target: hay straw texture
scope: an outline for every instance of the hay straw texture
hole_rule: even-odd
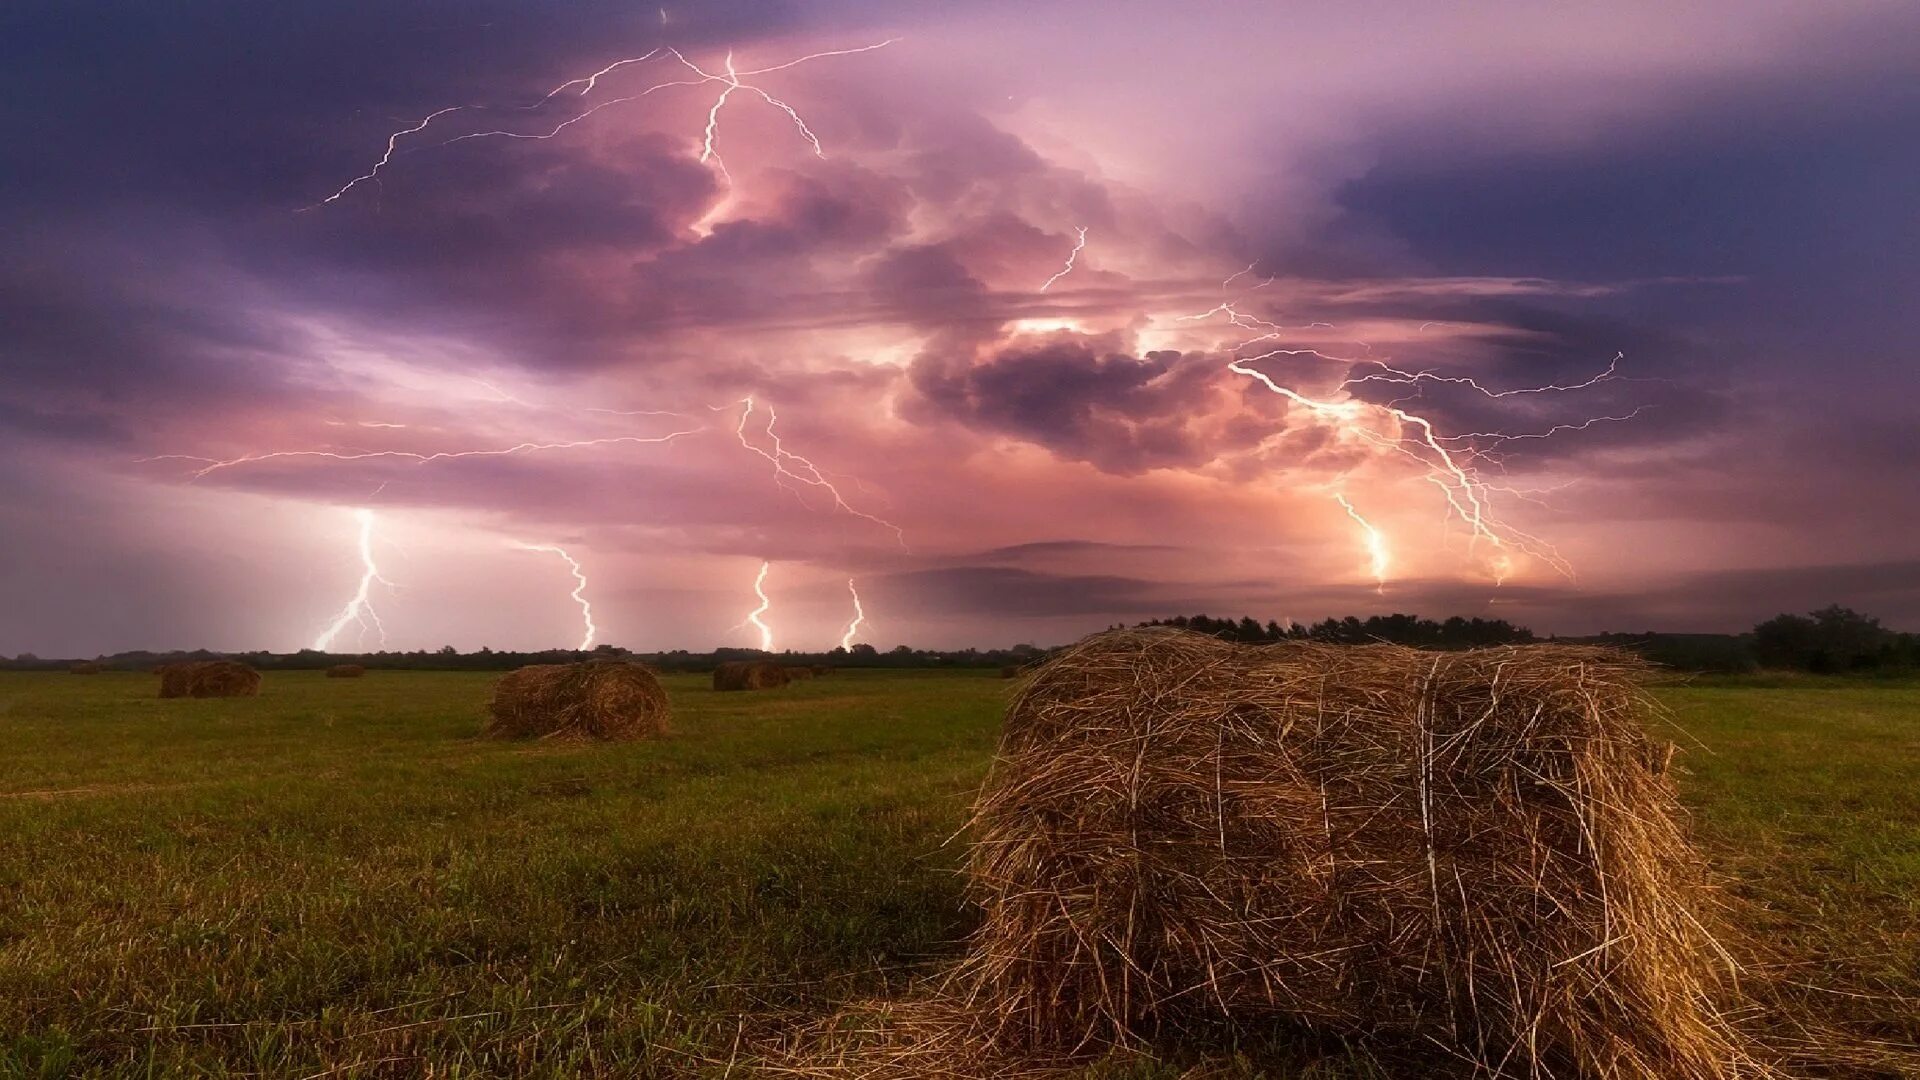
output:
[[[327,678],[356,678],[363,677],[368,670],[362,665],[354,664],[340,664],[328,667],[325,674]]]
[[[642,664],[620,661],[591,661],[564,665],[534,665],[510,671],[497,682],[484,735],[495,738],[526,739],[617,740],[664,736],[668,730],[669,706],[667,696],[655,675]]]
[[[1726,962],[1696,916],[1706,902],[1698,858],[1682,831],[1663,753],[1646,735],[1641,663],[1617,651],[1550,644],[1440,654],[1390,646],[1238,645],[1175,629],[1098,634],[1046,665],[1012,702],[993,773],[976,806],[969,889],[985,920],[947,987],[986,1016],[993,1045],[1036,1052],[1159,1039],[1262,1024],[1425,1046],[1437,1074],[1450,1062],[1474,1076],[1694,1080],[1766,1075],[1714,1008]]]
[[[812,666],[787,666],[784,670],[789,682],[811,680],[816,676]]]
[[[245,664],[230,660],[210,660],[165,665],[158,670],[161,680],[159,694],[161,698],[191,697],[198,698],[257,696],[262,681],[260,673]]]
[[[713,686],[716,691],[733,691],[775,688],[787,685],[789,678],[787,670],[780,665],[770,661],[730,661],[718,665],[713,674]]]

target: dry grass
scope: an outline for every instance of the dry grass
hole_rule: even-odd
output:
[[[257,696],[262,681],[260,673],[246,664],[230,660],[210,660],[165,665],[157,670],[161,680],[159,694],[161,698],[191,697],[200,698]]]
[[[367,668],[358,664],[338,664],[327,668],[325,673],[327,678],[361,678],[367,673]]]
[[[616,661],[591,661],[565,665],[533,665],[512,671],[496,682],[484,735],[495,738],[530,739],[611,740],[659,737],[668,733],[669,699],[654,673],[641,664]]]
[[[1177,630],[1099,634],[1046,665],[1011,704],[994,770],[975,807],[968,890],[983,922],[935,999],[906,1004],[850,1041],[830,1033],[787,1062],[854,1075],[1000,1075],[1134,1046],[1165,1050],[1248,1039],[1315,1038],[1419,1060],[1421,1075],[1608,1080],[1715,1080],[1776,1075],[1725,1016],[1732,962],[1709,933],[1719,905],[1685,832],[1665,768],[1671,748],[1648,739],[1640,662],[1601,648],[1537,646],[1436,654],[1395,647],[1243,646]]]
[[[717,666],[713,674],[713,686],[716,691],[734,691],[776,688],[784,686],[790,681],[789,669],[771,661],[757,660],[753,661],[729,661]]]
[[[100,663],[88,661],[82,661],[69,664],[68,673],[76,675],[96,675],[101,673],[104,669]]]

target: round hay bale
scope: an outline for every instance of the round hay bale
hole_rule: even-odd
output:
[[[817,677],[822,677],[833,674],[835,669],[829,665],[814,665],[811,669],[813,675]]]
[[[807,666],[788,666],[784,668],[784,672],[789,682],[812,680],[815,676],[814,668]]]
[[[772,661],[755,660],[724,662],[717,666],[713,675],[713,686],[716,691],[736,691],[775,688],[787,685],[789,678],[787,669]]]
[[[340,664],[327,667],[325,674],[327,678],[359,678],[364,676],[367,671],[365,666],[357,664]]]
[[[161,681],[159,693],[160,698],[192,697],[201,698],[257,696],[262,681],[260,673],[246,664],[231,660],[208,660],[164,665],[159,670]]]
[[[994,770],[975,807],[968,890],[985,917],[950,985],[989,1017],[996,1045],[1053,1048],[1263,1026],[1422,1045],[1485,1076],[1705,1080],[1762,1074],[1715,1008],[1721,973],[1706,929],[1699,858],[1678,824],[1678,805],[1642,723],[1651,706],[1636,688],[1645,666],[1626,653],[1552,644],[1451,653],[1294,643],[1249,647],[1174,629],[1097,634],[1042,668],[1010,705]]]
[[[1001,679],[1015,679],[1019,677],[1023,674],[1022,668],[1016,665],[1005,665],[1000,668],[999,674]]]
[[[624,661],[591,661],[571,664],[526,666],[507,673],[496,684],[484,735],[494,738],[612,740],[660,737],[668,732],[669,703],[665,692],[653,672],[641,664]]]
[[[82,661],[69,664],[68,673],[75,675],[96,675],[101,673],[104,669],[100,663],[87,661]]]

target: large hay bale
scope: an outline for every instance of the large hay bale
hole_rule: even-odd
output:
[[[833,674],[835,670],[834,666],[826,665],[814,665],[811,669],[813,675],[817,677],[822,677]]]
[[[496,683],[485,735],[496,738],[610,740],[657,737],[667,734],[669,711],[667,695],[653,672],[641,664],[625,661],[590,661],[572,664],[527,666],[509,672]]]
[[[246,664],[231,660],[211,660],[167,664],[158,669],[161,679],[159,694],[161,698],[191,697],[200,698],[257,696],[262,681],[260,673]]]
[[[357,664],[340,664],[327,667],[325,674],[327,678],[359,678],[364,676],[368,670],[365,666]]]
[[[789,680],[787,670],[777,663],[764,660],[722,662],[713,672],[713,687],[717,691],[755,690],[786,686]]]
[[[994,1042],[1006,1048],[1070,1047],[1268,1025],[1422,1046],[1483,1076],[1689,1080],[1764,1075],[1714,1009],[1721,963],[1701,919],[1700,861],[1676,821],[1679,808],[1642,722],[1650,706],[1635,687],[1644,666],[1628,654],[1551,644],[1454,653],[1293,643],[1247,647],[1180,630],[1098,634],[1044,667],[1010,706],[994,771],[976,807],[969,890],[985,917],[952,986],[992,1017]]]
[[[789,682],[812,680],[815,676],[814,669],[809,666],[785,666],[784,672]]]

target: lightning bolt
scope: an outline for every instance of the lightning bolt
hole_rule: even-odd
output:
[[[593,618],[592,606],[585,593],[589,583],[579,562],[560,546],[548,544],[538,545],[515,542],[515,546],[521,550],[558,555],[567,565],[576,583],[571,593],[572,598],[580,608],[583,622],[583,637],[576,649],[583,651],[593,649],[598,631]]]
[[[1055,273],[1039,288],[1039,292],[1044,293],[1048,291],[1055,282],[1073,271],[1078,254],[1084,249],[1086,243],[1087,227],[1077,227],[1077,240],[1069,253],[1061,269]]]
[[[1376,592],[1383,594],[1387,571],[1390,565],[1389,554],[1384,538],[1378,529],[1360,515],[1343,493],[1336,492],[1333,497],[1348,515],[1363,531],[1370,562],[1370,572],[1376,582]]]
[[[854,618],[847,626],[840,642],[840,648],[848,650],[852,648],[855,636],[859,628],[865,620],[865,616],[860,597],[855,586],[855,580],[850,577],[847,581],[847,587],[851,597],[854,609]]]
[[[1338,355],[1311,347],[1276,347],[1254,352],[1255,347],[1285,337],[1291,329],[1330,329],[1330,324],[1317,323],[1291,328],[1240,311],[1228,302],[1196,315],[1182,316],[1176,321],[1203,320],[1220,314],[1232,326],[1254,334],[1233,346],[1228,370],[1247,378],[1335,428],[1342,435],[1416,462],[1425,478],[1441,492],[1448,519],[1457,516],[1469,529],[1469,551],[1484,543],[1489,549],[1487,561],[1496,585],[1504,582],[1514,571],[1514,552],[1531,556],[1571,579],[1574,568],[1545,541],[1500,520],[1492,508],[1492,486],[1481,476],[1480,465],[1500,462],[1480,444],[1548,437],[1563,432],[1632,419],[1641,409],[1625,415],[1594,417],[1577,423],[1557,424],[1545,431],[1520,433],[1493,431],[1449,435],[1441,433],[1430,419],[1395,402],[1376,404],[1352,396],[1354,388],[1375,382],[1410,385],[1429,382],[1464,388],[1489,399],[1579,391],[1617,378],[1622,355],[1617,353],[1604,369],[1582,381],[1503,389],[1492,388],[1470,377],[1440,375],[1429,371],[1408,371],[1378,357]],[[1274,358],[1304,358],[1376,369],[1363,375],[1346,377],[1333,388],[1334,397],[1313,397],[1284,384],[1255,365]],[[1385,539],[1338,495],[1349,515],[1366,529],[1377,582],[1384,586]]]
[[[674,431],[660,436],[640,436],[628,435],[589,439],[546,442],[527,441],[500,448],[487,448],[425,453],[397,450],[344,451],[318,450],[292,450],[247,454],[228,459],[179,454],[156,455],[135,459],[140,462],[179,460],[200,463],[201,467],[190,473],[190,479],[199,480],[215,472],[250,464],[281,459],[307,458],[340,461],[357,461],[381,459],[409,460],[418,465],[463,458],[511,456],[539,451],[560,450],[609,445],[666,443],[696,433],[699,429]]]
[[[359,524],[358,537],[358,550],[362,565],[362,574],[355,593],[331,622],[314,641],[312,648],[321,652],[328,651],[337,637],[349,623],[359,623],[363,629],[366,622],[370,620],[378,632],[382,648],[388,643],[385,629],[371,603],[370,591],[374,582],[391,585],[379,573],[372,550],[372,541],[375,516],[370,509],[363,508],[354,510],[354,516]]]
[[[738,71],[731,52],[727,53],[720,72],[707,71],[675,48],[662,47],[638,56],[616,60],[588,76],[564,81],[530,106],[518,107],[523,111],[541,108],[562,95],[583,99],[599,88],[600,81],[621,69],[669,58],[694,76],[657,82],[638,91],[602,100],[543,130],[519,131],[501,128],[464,133],[431,145],[442,147],[469,140],[494,138],[543,140],[557,137],[568,128],[608,108],[638,101],[662,90],[719,83],[720,90],[709,107],[701,141],[700,162],[712,164],[729,184],[732,179],[716,149],[721,111],[736,91],[744,91],[785,114],[816,156],[825,157],[823,145],[796,108],[746,79],[780,72],[821,59],[855,55],[882,49],[901,39],[893,38],[857,47],[819,51],[776,64]],[[365,182],[376,181],[402,150],[401,143],[423,132],[440,118],[456,112],[475,111],[471,106],[451,106],[436,111],[388,135],[385,153],[366,171],[307,209],[334,203]]]
[[[891,522],[850,505],[839,490],[810,459],[786,449],[775,429],[777,414],[772,404],[761,405],[750,396],[741,400],[742,411],[735,431],[740,445],[772,463],[777,483],[797,482],[826,492],[836,509],[880,526],[892,532],[900,546],[905,547],[904,530]],[[749,438],[748,425],[756,410],[763,407],[767,418],[761,432],[769,440],[771,449],[757,445]]]
[[[770,569],[770,561],[763,561],[754,582],[754,591],[759,600],[759,605],[749,613],[744,620],[732,629],[738,629],[750,624],[758,630],[761,650],[767,652],[773,652],[773,634],[770,626],[761,619],[771,608],[771,600],[763,588]]]

